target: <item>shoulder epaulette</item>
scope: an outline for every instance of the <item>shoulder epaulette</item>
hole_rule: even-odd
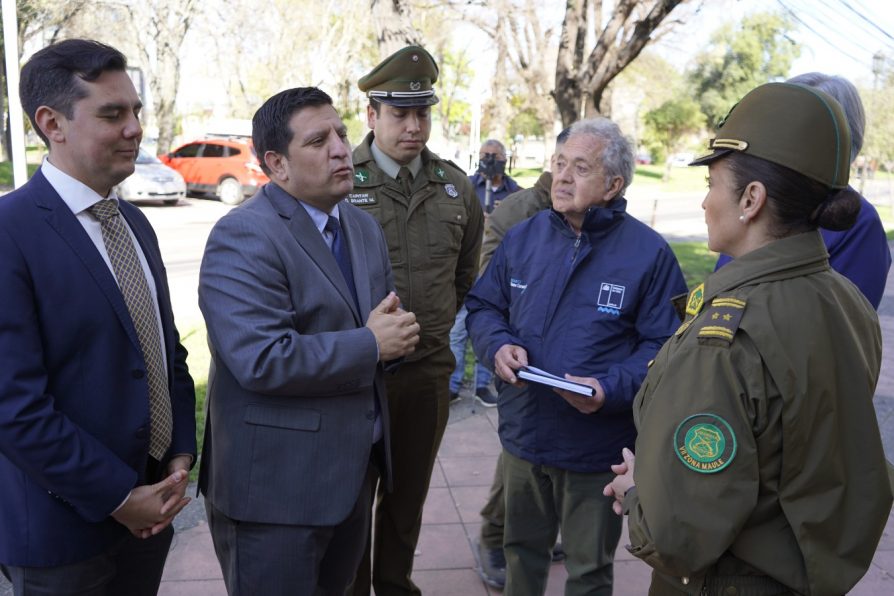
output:
[[[714,298],[699,319],[697,323],[697,338],[708,338],[724,340],[731,344],[738,328],[746,306],[746,301],[732,296],[719,296]]]

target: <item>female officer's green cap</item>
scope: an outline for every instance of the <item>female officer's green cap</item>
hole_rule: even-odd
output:
[[[835,189],[847,188],[850,166],[850,134],[845,115],[839,104],[830,96],[815,88],[790,83],[771,83],[757,87],[742,98],[719,124],[715,138],[709,142],[710,152],[695,159],[690,165],[706,165],[716,159],[733,151],[755,156],[788,168]]]
[[[386,104],[401,107],[428,106],[440,102],[431,86],[438,80],[439,71],[434,59],[425,49],[419,46],[408,46],[396,52],[384,60],[358,81],[358,87],[370,98]]]

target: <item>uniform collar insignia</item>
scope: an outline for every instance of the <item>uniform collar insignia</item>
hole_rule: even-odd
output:
[[[692,290],[687,301],[686,312],[689,315],[696,316],[700,311],[704,304],[704,282]]]

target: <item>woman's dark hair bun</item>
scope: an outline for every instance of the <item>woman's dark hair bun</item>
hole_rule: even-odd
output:
[[[834,231],[840,231],[849,229],[855,224],[861,208],[860,194],[850,187],[838,190],[832,190],[825,200],[814,210],[810,217],[810,222],[822,228]]]

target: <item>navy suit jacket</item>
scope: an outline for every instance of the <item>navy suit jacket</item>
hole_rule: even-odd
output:
[[[205,318],[212,358],[208,387],[208,412],[198,488],[213,506],[231,518],[243,521],[284,525],[335,526],[346,518],[357,502],[371,457],[376,399],[380,401],[385,443],[384,482],[389,483],[388,416],[383,374],[373,333],[364,326],[370,311],[394,288],[388,252],[381,226],[369,215],[343,200],[339,205],[340,222],[351,258],[359,309],[329,248],[303,206],[272,182],[251,199],[219,220],[209,236],[200,272],[199,303]]]
[[[80,561],[102,552],[127,533],[126,528],[109,517],[134,486],[158,480],[144,478],[149,448],[149,400],[145,365],[136,332],[115,279],[77,218],[39,171],[26,185],[0,199],[0,563],[18,566],[56,566]],[[196,454],[194,390],[174,323],[165,272],[155,235],[146,217],[136,208],[122,201],[119,208],[138,240],[154,277],[164,334],[173,418],[173,436],[168,454]]]

